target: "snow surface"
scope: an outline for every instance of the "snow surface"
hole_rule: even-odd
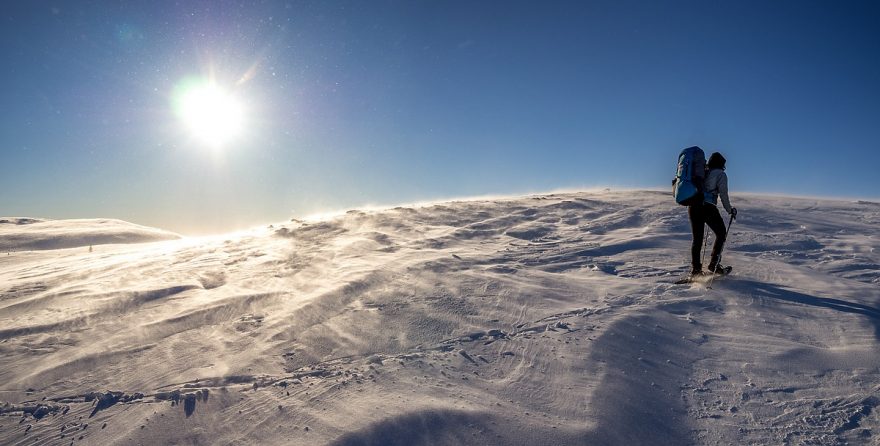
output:
[[[138,225],[116,219],[93,219],[51,220],[28,218],[5,217],[0,219],[0,251],[47,250],[109,244],[138,243],[176,239],[181,236],[170,232]]]
[[[0,444],[243,444],[364,445],[473,444],[486,445],[679,444],[880,444],[880,252],[880,204],[735,194],[740,216],[732,228],[723,263],[734,266],[734,273],[707,286],[673,284],[688,268],[689,229],[685,208],[675,205],[667,192],[609,191],[555,194],[360,211],[314,221],[294,221],[224,237],[54,250],[114,238],[115,229],[78,237],[80,223],[52,222],[53,228],[12,239],[15,249],[0,259]]]

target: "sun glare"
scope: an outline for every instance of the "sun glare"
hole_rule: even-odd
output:
[[[244,111],[240,103],[234,95],[212,82],[196,82],[181,88],[175,102],[178,115],[196,140],[213,148],[218,148],[230,142],[240,135],[243,128]]]

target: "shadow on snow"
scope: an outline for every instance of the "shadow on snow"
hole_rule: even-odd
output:
[[[750,294],[756,297],[772,299],[834,310],[842,312],[856,314],[868,317],[875,328],[875,337],[880,341],[880,308],[835,298],[821,297],[802,293],[764,283],[746,280],[744,281],[737,281],[738,287],[741,287],[743,291],[748,290]]]

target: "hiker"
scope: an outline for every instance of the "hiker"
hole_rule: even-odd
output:
[[[688,205],[688,214],[692,230],[693,237],[691,249],[692,263],[691,275],[703,275],[702,267],[701,250],[704,234],[704,224],[708,224],[709,228],[714,232],[715,238],[708,267],[709,273],[724,274],[730,273],[730,268],[724,267],[718,263],[720,254],[727,236],[725,225],[717,207],[717,203],[719,196],[724,209],[735,220],[737,211],[730,203],[728,193],[728,180],[725,170],[726,159],[718,152],[713,152],[706,164],[706,173],[703,188],[703,199],[701,203]]]

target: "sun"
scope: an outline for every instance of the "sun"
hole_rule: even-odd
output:
[[[239,137],[243,129],[244,123],[244,109],[238,99],[231,93],[212,81],[191,81],[181,86],[175,98],[175,108],[179,117],[195,139],[202,144],[216,149],[224,146]]]

